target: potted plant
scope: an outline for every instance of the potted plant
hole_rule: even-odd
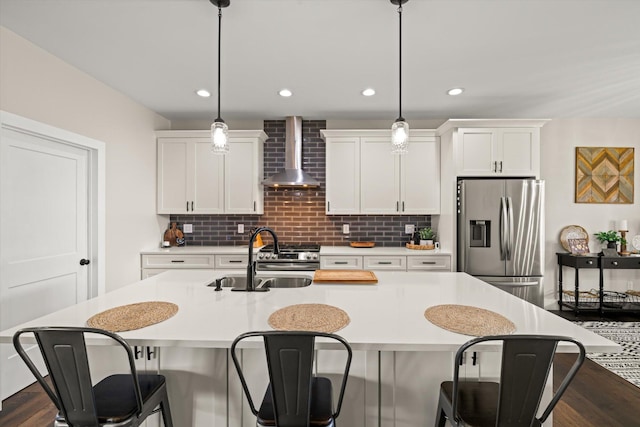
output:
[[[626,244],[626,240],[619,236],[616,231],[611,230],[609,231],[604,231],[595,233],[596,239],[602,243],[607,243],[608,248],[616,249],[618,243]]]
[[[420,245],[433,245],[436,233],[435,232],[431,227],[427,227],[419,230],[420,240]]]

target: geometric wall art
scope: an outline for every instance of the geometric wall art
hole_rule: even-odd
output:
[[[634,148],[626,147],[576,147],[575,190],[575,203],[584,203],[632,204],[634,196]]]

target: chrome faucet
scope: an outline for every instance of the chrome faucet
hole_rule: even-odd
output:
[[[238,288],[233,288],[232,291],[245,291],[249,292],[258,291],[267,291],[271,290],[267,287],[255,288],[256,263],[253,259],[253,244],[257,235],[263,231],[267,231],[272,235],[274,242],[274,254],[279,254],[278,238],[275,232],[271,229],[267,227],[259,227],[252,232],[249,241],[248,255],[247,278],[246,289]]]

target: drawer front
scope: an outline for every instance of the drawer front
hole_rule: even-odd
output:
[[[364,256],[364,269],[371,270],[383,270],[406,271],[406,256]]]
[[[247,267],[248,263],[248,255],[215,255],[215,269],[242,269]]]
[[[640,269],[640,257],[622,257],[618,258],[602,258],[601,262],[604,269]]]
[[[214,255],[177,255],[164,254],[160,255],[142,255],[142,268],[166,268],[170,269],[189,268],[214,268]]]
[[[360,256],[320,256],[320,264],[322,269],[362,269],[363,262],[363,258]]]
[[[577,268],[598,268],[598,260],[594,258],[587,258],[575,257],[575,263]]]
[[[451,258],[447,256],[407,256],[407,270],[411,271],[420,270],[451,271]]]

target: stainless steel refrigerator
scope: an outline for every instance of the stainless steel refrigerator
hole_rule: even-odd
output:
[[[543,275],[544,257],[544,181],[532,179],[517,179],[467,179],[459,180],[457,190],[458,204],[457,239],[458,271],[465,272],[541,307],[544,299]]]

